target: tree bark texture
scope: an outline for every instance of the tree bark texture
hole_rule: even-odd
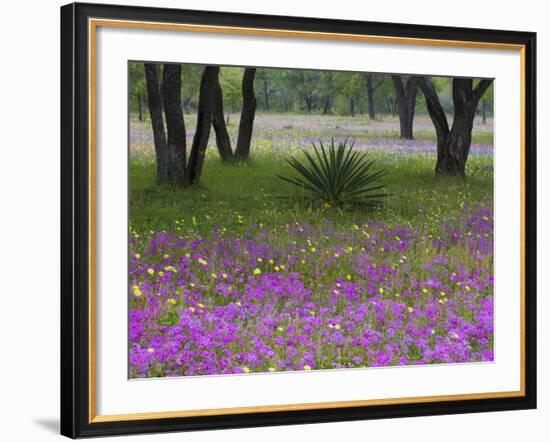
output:
[[[215,87],[214,108],[212,118],[212,125],[213,125],[216,137],[216,145],[222,161],[226,162],[234,159],[230,138],[228,133],[224,116],[223,99],[221,86],[218,78]]]
[[[165,176],[163,176],[163,181],[175,184],[184,184],[185,175],[186,153],[186,135],[182,110],[181,93],[181,65],[171,64],[165,64],[163,69],[162,94],[163,99],[167,133],[167,139],[165,155],[166,157],[166,165]]]
[[[186,180],[186,184],[194,184],[199,181],[201,174],[209,138],[213,115],[214,107],[214,101],[216,94],[216,85],[218,84],[219,66],[206,66],[202,75],[200,87],[196,129],[193,141],[187,169]]]
[[[256,72],[256,68],[246,68],[243,75],[242,86],[243,102],[238,134],[237,146],[235,152],[236,159],[241,160],[245,160],[248,158],[249,154],[256,108],[256,99],[254,93],[254,79]]]
[[[400,138],[405,139],[413,139],[413,123],[416,104],[417,86],[416,78],[411,76],[404,81],[400,75],[391,75],[395,88],[397,105],[399,114],[400,128]]]
[[[152,124],[154,144],[156,160],[157,178],[157,182],[162,182],[166,175],[167,164],[166,163],[167,159],[165,153],[167,140],[163,121],[159,79],[157,65],[145,63],[144,66],[147,90],[147,101]]]
[[[454,111],[453,125],[450,130],[445,113],[441,105],[434,86],[430,79],[421,76],[418,81],[426,100],[428,111],[436,130],[437,140],[437,160],[435,172],[437,176],[455,176],[466,177],[465,168],[470,149],[473,123],[478,103],[483,94],[491,84],[492,80],[481,80],[473,89],[473,79],[454,78],[452,83]]]
[[[367,91],[368,111],[369,118],[372,120],[376,119],[374,104],[374,89],[372,81],[372,74],[365,74],[365,78]]]

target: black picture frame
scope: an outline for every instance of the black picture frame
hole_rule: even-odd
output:
[[[61,385],[61,434],[73,438],[122,434],[230,428],[434,415],[536,408],[536,33],[523,32],[339,20],[141,7],[72,3],[61,8]],[[90,222],[89,204],[90,192],[88,177],[90,161],[87,145],[89,134],[89,86],[88,82],[89,34],[88,19],[92,18],[190,24],[346,34],[520,45],[524,47],[525,114],[524,227],[525,241],[524,266],[525,313],[524,354],[524,396],[331,408],[308,410],[261,412],[210,416],[159,418],[97,422],[90,421],[89,333],[90,329],[89,292],[89,265],[90,247],[88,233]]]

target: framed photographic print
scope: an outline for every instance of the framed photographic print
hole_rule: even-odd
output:
[[[73,437],[289,424],[535,408],[536,404],[536,318],[535,33],[88,4],[71,4],[61,8],[61,195],[62,201],[61,286],[61,433]]]

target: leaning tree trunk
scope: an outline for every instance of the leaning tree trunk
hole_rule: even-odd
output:
[[[256,99],[254,93],[254,80],[256,69],[254,68],[246,68],[244,72],[242,83],[243,102],[238,134],[237,147],[236,146],[235,157],[239,160],[245,160],[249,157],[252,134],[256,108]]]
[[[437,176],[459,176],[464,178],[466,175],[465,170],[470,148],[474,117],[479,100],[490,85],[493,80],[481,80],[473,90],[473,79],[453,78],[453,93],[454,115],[452,128],[449,130],[447,119],[432,82],[426,78],[419,78],[418,81],[426,100],[428,112],[436,129],[437,141],[437,160],[435,172]]]
[[[186,135],[183,116],[181,98],[181,65],[165,64],[163,70],[162,95],[163,99],[167,133],[167,139],[165,155],[166,157],[166,172],[165,181],[170,183],[179,184],[184,184],[185,175],[186,153]]]
[[[163,122],[162,109],[158,71],[156,64],[144,63],[147,91],[147,101],[152,125],[156,162],[156,174],[158,183],[167,181],[167,158],[165,154],[167,141]]]
[[[409,77],[404,84],[401,75],[391,75],[395,88],[397,105],[399,113],[400,129],[400,138],[405,139],[413,139],[413,123],[416,103],[417,85],[417,80],[413,77]]]
[[[368,114],[370,119],[373,120],[376,118],[374,106],[374,88],[372,82],[372,78],[371,74],[367,74],[365,75],[367,91],[368,110]]]
[[[212,123],[215,131],[216,139],[216,144],[222,161],[224,162],[233,160],[233,155],[230,138],[226,126],[224,115],[222,89],[218,79],[215,87],[214,108],[212,118]]]
[[[212,116],[214,108],[214,100],[216,93],[216,85],[218,82],[219,66],[207,66],[204,70],[201,80],[199,96],[199,101],[197,113],[197,124],[187,168],[186,179],[186,184],[196,184],[199,180],[201,175],[212,123]]]

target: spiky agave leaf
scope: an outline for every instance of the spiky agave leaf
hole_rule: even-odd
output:
[[[380,191],[387,186],[377,182],[387,174],[384,170],[372,171],[375,160],[367,160],[367,153],[353,150],[354,142],[350,142],[346,139],[336,145],[333,138],[326,147],[321,140],[318,145],[312,143],[313,153],[303,150],[305,161],[301,162],[293,157],[286,160],[300,176],[294,177],[277,176],[285,181],[309,191],[315,197],[332,203],[361,202],[371,204],[378,204],[388,195]]]

